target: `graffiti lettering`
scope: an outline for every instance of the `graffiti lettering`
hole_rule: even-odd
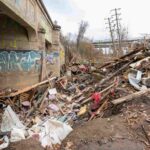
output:
[[[40,52],[32,51],[23,52],[21,51],[1,51],[0,54],[0,71],[3,72],[20,71],[27,71],[27,72],[32,70],[36,71],[40,71],[39,70],[41,66],[41,64],[36,62],[41,61],[41,54]]]
[[[58,64],[59,62],[59,52],[57,51],[53,52],[49,53],[51,54],[47,54],[46,61],[47,59],[47,63],[48,62],[51,64]]]

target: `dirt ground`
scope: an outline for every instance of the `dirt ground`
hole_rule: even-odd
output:
[[[29,140],[24,140],[19,142],[13,143],[10,144],[8,148],[4,149],[5,150],[44,150],[44,147],[43,149],[39,142],[33,139],[27,139]]]
[[[140,127],[144,126],[146,132],[150,135],[150,101],[150,96],[141,97],[143,98],[136,99],[130,102],[122,104],[121,106],[118,106],[114,109],[109,109],[109,114],[108,112],[106,118],[99,118],[82,124],[75,128],[71,134],[66,138],[62,145],[61,150],[150,150],[148,140],[143,132],[142,128]],[[114,114],[116,115],[111,115]]]
[[[81,125],[72,132],[66,139],[63,143],[61,149],[62,150],[143,150],[145,147],[142,141],[140,141],[135,133],[127,127],[122,117],[118,115],[119,116],[112,116],[111,118],[97,119]]]

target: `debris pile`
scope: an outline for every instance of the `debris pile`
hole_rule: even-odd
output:
[[[9,142],[13,142],[31,137],[39,140],[43,147],[55,147],[56,144],[61,144],[61,142],[72,130],[73,126],[84,121],[88,121],[98,117],[104,117],[118,113],[117,107],[127,102],[135,99],[139,99],[144,96],[148,96],[150,92],[150,50],[144,47],[139,47],[129,53],[113,61],[105,63],[103,66],[97,67],[93,65],[74,64],[68,67],[65,75],[59,78],[51,78],[35,85],[17,91],[9,89],[0,92],[1,128],[1,142],[0,149],[8,146]],[[145,107],[133,105],[129,106],[128,105],[124,111],[124,115],[126,115],[129,124],[133,125],[132,117],[135,119],[137,115],[144,116],[143,120],[149,122],[150,118],[147,114],[140,113],[136,110],[134,114],[130,112],[136,107],[144,110]],[[149,143],[149,136],[148,132],[142,125],[142,129]]]

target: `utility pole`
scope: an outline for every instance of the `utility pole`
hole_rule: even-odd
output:
[[[113,46],[113,50],[115,51],[115,48],[114,37],[113,33],[114,29],[113,31],[112,26],[110,18],[106,18],[105,20],[109,21],[105,24],[108,24],[109,28],[108,26],[110,34]]]
[[[114,15],[111,16],[115,16],[115,20],[117,29],[118,41],[119,45],[119,49],[120,51],[122,47],[121,46],[121,37],[120,32],[119,21],[122,20],[118,17],[122,14],[119,14],[118,11],[122,8],[116,8],[110,11],[114,11]]]

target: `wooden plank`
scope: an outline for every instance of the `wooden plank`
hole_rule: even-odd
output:
[[[136,99],[140,97],[149,93],[150,93],[150,88],[148,89],[137,92],[134,93],[126,96],[124,97],[119,98],[112,101],[113,104],[115,105],[125,102],[130,101],[134,99]]]
[[[48,87],[40,99],[37,100],[39,101],[36,101],[35,105],[29,110],[26,116],[27,117],[29,117],[38,107],[39,109],[39,106],[45,99],[48,94],[49,90],[49,87]]]
[[[120,69],[113,73],[109,76],[100,81],[99,85],[100,85],[104,84],[115,76],[117,75],[122,71],[128,67],[134,60],[131,60],[131,61],[120,68]]]
[[[52,77],[52,78],[46,80],[39,83],[35,84],[31,86],[29,86],[23,89],[21,89],[16,92],[12,93],[8,95],[5,95],[3,96],[4,95],[0,96],[0,98],[10,97],[13,97],[22,93],[26,92],[39,86],[44,84],[48,83],[48,82],[53,80],[57,78],[56,77]]]
[[[145,47],[141,47],[137,49],[134,49],[134,50],[130,52],[125,55],[121,56],[121,57],[112,61],[106,63],[99,67],[98,69],[101,69],[111,64],[120,62],[121,60],[126,58],[139,52],[145,49]]]

